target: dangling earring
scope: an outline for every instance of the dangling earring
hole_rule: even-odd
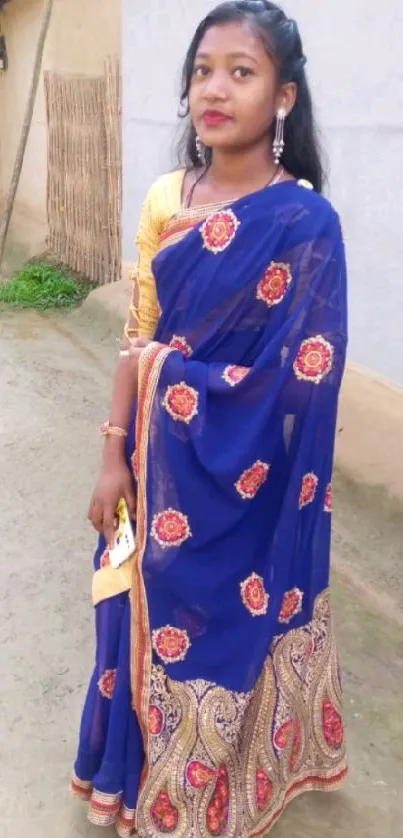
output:
[[[200,138],[197,134],[196,136],[196,141],[195,139],[196,149],[197,155],[202,166],[206,165],[206,151],[205,147]]]
[[[280,108],[277,112],[276,119],[276,128],[275,135],[273,143],[273,150],[274,162],[279,165],[281,158],[283,154],[285,144],[284,139],[284,131],[285,121],[287,114],[286,110],[284,108]]]

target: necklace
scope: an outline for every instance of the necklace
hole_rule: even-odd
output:
[[[202,172],[196,179],[192,185],[187,197],[186,202],[185,208],[190,209],[193,197],[195,190],[198,185],[208,172],[209,167],[206,167]],[[268,188],[275,185],[280,181],[284,174],[284,168],[279,164],[276,168],[274,173],[271,178],[268,182],[263,188]],[[239,199],[239,198],[222,202],[230,204]]]

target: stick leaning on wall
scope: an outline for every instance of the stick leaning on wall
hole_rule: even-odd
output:
[[[7,196],[4,213],[0,227],[0,277],[2,267],[6,241],[19,182],[32,119],[41,72],[44,50],[52,12],[55,0],[46,0],[37,45],[32,75],[23,124],[22,128],[9,189]]]

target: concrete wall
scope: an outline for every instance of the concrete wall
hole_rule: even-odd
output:
[[[104,59],[109,55],[120,55],[121,43],[121,29],[120,0],[109,0],[101,3],[97,0],[56,0],[45,50],[43,69],[79,75],[102,75]],[[8,71],[0,75],[0,203],[8,187],[20,134],[32,70],[37,38],[43,7],[43,0],[10,0],[1,19],[2,30],[6,38],[9,61]],[[10,238],[10,266],[44,247],[47,232],[46,209],[47,135],[44,89],[41,81],[39,89],[15,207]]]
[[[35,43],[38,36],[43,0],[13,0],[6,7],[1,22],[6,41],[8,54],[8,70],[0,75],[0,194],[3,198],[9,185],[22,124],[33,63]],[[46,154],[46,132],[43,90],[40,88],[34,111],[30,135],[27,147],[15,206],[16,210],[10,231],[10,239],[13,243],[13,261],[17,262],[32,251],[29,241],[37,243],[39,248],[44,246],[46,234]],[[17,242],[19,229],[21,230],[21,241]]]
[[[385,5],[370,0],[341,0],[337,3],[319,3],[315,0],[285,0],[284,7],[300,24],[309,61],[309,70],[319,116],[331,162],[330,195],[342,215],[347,239],[350,273],[350,359],[375,370],[395,382],[403,385],[403,341],[399,337],[403,299],[403,78],[400,67],[401,45],[403,41],[403,6],[400,0],[389,0]],[[157,174],[171,165],[172,136],[176,120],[179,67],[196,24],[214,4],[213,0],[152,0],[139,4],[123,0],[123,53],[124,91],[123,117],[124,161],[124,203],[123,218],[124,258],[129,261],[134,258],[133,239],[141,203],[147,188]]]

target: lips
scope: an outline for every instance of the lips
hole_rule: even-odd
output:
[[[232,118],[219,111],[212,110],[208,110],[203,114],[203,119],[206,125],[211,127],[216,126],[222,125],[230,121]]]

